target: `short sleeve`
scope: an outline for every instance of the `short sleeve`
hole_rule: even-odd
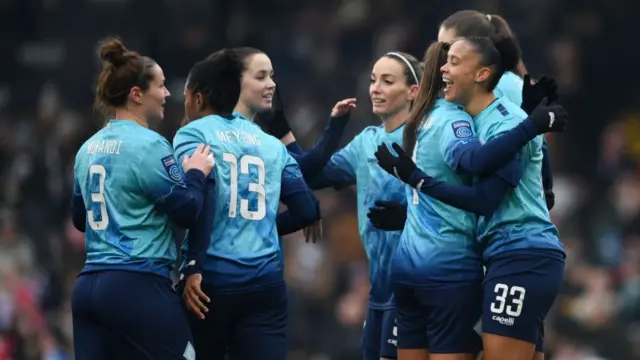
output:
[[[440,139],[440,151],[446,164],[453,170],[457,170],[461,156],[464,150],[477,141],[475,130],[471,118],[467,113],[459,112],[454,116],[450,116],[446,118],[443,130]]]
[[[163,137],[152,141],[144,154],[141,154],[140,163],[133,170],[139,184],[147,196],[157,202],[162,202],[170,196],[176,187],[185,187],[184,183],[182,170],[180,165],[173,154],[173,150],[168,142]]]

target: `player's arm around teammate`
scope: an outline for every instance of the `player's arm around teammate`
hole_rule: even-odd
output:
[[[233,53],[228,50],[221,50],[194,65],[190,71],[185,88],[185,115],[188,123],[212,115],[230,116],[238,100],[240,93],[240,80],[242,68],[239,58]],[[208,308],[203,302],[209,303],[210,299],[201,291],[202,273],[202,267],[211,239],[213,208],[215,204],[215,176],[208,176],[207,181],[207,193],[202,210],[196,220],[195,224],[189,228],[189,245],[186,252],[186,266],[182,271],[182,275],[186,277],[183,295],[187,308],[203,320]],[[200,148],[193,148],[197,144],[208,141],[201,130],[196,126],[187,125],[178,130],[174,138],[174,148],[179,159],[186,161]],[[207,158],[211,166],[215,166],[215,159],[213,155]],[[223,85],[211,87],[207,81]]]
[[[516,37],[506,20],[499,15],[482,13],[475,10],[461,10],[447,17],[439,26],[438,41],[450,43],[460,37],[481,37],[512,38],[517,42]],[[498,83],[494,92],[497,97],[504,97],[519,106],[529,114],[534,107],[540,102],[541,98],[531,103],[527,107],[525,94],[527,89],[523,88],[523,84],[530,84],[531,79],[527,79],[527,70],[521,52],[518,61],[513,68],[507,70]],[[553,192],[553,183],[549,155],[546,149],[546,140],[545,138],[543,152],[543,161],[542,174],[546,200],[548,209],[551,210],[555,202],[555,196]],[[543,77],[536,82],[536,87],[551,87],[555,86],[554,82]],[[553,103],[556,99],[549,97],[549,103]]]
[[[538,135],[547,131],[562,131],[566,128],[567,116],[563,108],[557,105],[548,106],[544,97],[531,115],[514,128],[498,137],[484,144],[476,137],[469,117],[462,119],[449,116],[444,119],[437,120],[447,122],[447,130],[443,135],[440,145],[445,154],[445,160],[452,169],[474,175],[484,175],[489,174],[508,163],[521,148]],[[426,191],[437,182],[417,169],[409,156],[405,155],[400,145],[394,144],[394,148],[400,157],[396,158],[389,151],[386,146],[381,145],[376,155],[381,166],[414,188],[418,187]],[[442,74],[442,79],[445,83],[444,92],[466,97],[472,95],[464,93],[455,83],[448,78],[448,74],[437,69],[433,73]],[[417,100],[417,113],[421,113],[436,100],[438,94],[433,92]],[[433,49],[442,57],[449,46],[445,43],[437,43]],[[415,141],[415,136],[410,134],[404,139],[410,148]],[[498,80],[494,79],[493,87]],[[432,81],[440,81],[434,77]],[[452,62],[460,61],[453,58]],[[517,59],[514,55],[511,59]]]
[[[74,169],[75,187],[72,208],[75,226],[85,232],[86,263],[76,282],[72,298],[75,359],[83,360],[151,358],[156,359],[194,359],[191,333],[179,299],[171,286],[170,271],[176,259],[172,222],[182,226],[191,226],[201,209],[205,193],[204,180],[211,170],[208,148],[199,143],[195,154],[181,163],[187,174],[186,183],[169,142],[147,127],[151,119],[163,118],[165,100],[169,95],[162,70],[154,60],[127,49],[119,39],[108,39],[100,43],[100,54],[103,61],[96,93],[96,104],[112,119],[82,146],[77,154]]]
[[[483,254],[487,268],[485,287],[483,319],[484,358],[488,360],[517,359],[528,360],[542,357],[543,325],[542,321],[554,300],[561,283],[564,260],[564,254],[555,229],[548,219],[548,213],[543,200],[541,177],[542,149],[542,139],[538,138],[530,143],[506,166],[491,176],[481,178],[473,188],[457,187],[450,184],[436,183],[423,177],[417,183],[417,187],[435,198],[459,208],[483,215],[479,220],[479,241],[488,245]],[[494,99],[492,80],[501,75],[491,60],[491,53],[500,52],[504,60],[505,47],[510,44],[486,38],[462,38],[453,44],[443,71],[454,85],[445,90],[445,98],[463,106],[475,117],[479,137],[484,141],[489,141],[505,133],[527,115],[507,99]],[[465,75],[471,73],[478,73],[480,67],[487,67],[486,74],[476,81]],[[538,300],[524,303],[526,293]],[[461,94],[470,90],[475,95],[466,99]],[[505,261],[515,264],[514,259],[520,259],[515,266],[505,267]],[[533,273],[526,270],[533,267],[540,270]],[[406,156],[402,156],[404,163],[410,167]],[[486,203],[478,208],[477,203]],[[508,300],[514,303],[506,306]]]

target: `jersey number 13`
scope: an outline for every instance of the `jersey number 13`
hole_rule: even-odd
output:
[[[257,194],[257,208],[254,212],[249,210],[249,200],[245,199],[240,199],[240,214],[244,219],[251,220],[263,220],[266,214],[265,183],[265,167],[262,159],[252,155],[244,155],[240,157],[240,174],[245,175],[250,175],[249,166],[251,165],[257,167],[258,179],[257,183],[252,182],[248,184],[248,191]],[[223,161],[228,162],[230,166],[230,188],[229,211],[228,216],[231,218],[236,218],[237,214],[238,188],[238,159],[234,154],[228,153],[223,153]]]

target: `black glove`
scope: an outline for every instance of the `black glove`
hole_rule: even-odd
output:
[[[555,203],[555,195],[553,191],[551,190],[545,190],[545,192],[544,192],[547,208],[549,210],[550,210],[554,207]]]
[[[401,146],[394,142],[392,146],[394,150],[399,156],[394,156],[389,150],[387,146],[384,144],[379,145],[377,150],[374,154],[380,167],[390,174],[398,178],[402,181],[414,187],[416,184],[411,184],[411,177],[417,168],[417,166],[409,156],[407,156]]]
[[[568,120],[568,114],[564,108],[560,105],[549,105],[547,98],[543,98],[541,102],[537,105],[530,115],[529,118],[534,122],[538,134],[541,134],[549,132],[562,132],[566,131]]]
[[[273,99],[273,106],[271,111],[263,113],[259,113],[256,117],[256,123],[260,124],[265,132],[279,139],[283,137],[291,131],[284,112],[284,108],[281,96],[279,91],[279,87],[276,87]]]
[[[532,84],[529,74],[525,74],[524,78],[522,92],[522,102],[521,107],[526,113],[530,115],[538,104],[546,97],[551,105],[558,99],[557,91],[558,86],[554,79],[544,76],[538,80],[535,84]]]
[[[394,231],[403,230],[407,217],[407,205],[393,201],[375,201],[375,207],[370,207],[367,216],[375,228],[387,231]]]

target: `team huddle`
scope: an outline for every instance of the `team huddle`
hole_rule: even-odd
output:
[[[149,128],[150,119],[164,118],[164,103],[169,95],[161,67],[152,59],[127,49],[119,39],[105,39],[99,46],[103,63],[96,90],[96,104],[111,120],[80,147],[75,160],[72,211],[74,227],[85,233],[86,264],[78,277],[72,299],[75,358],[79,360],[122,359],[184,360],[251,359],[283,360],[287,357],[288,304],[281,236],[304,229],[307,237],[316,238],[321,216],[313,190],[357,186],[359,232],[369,261],[371,289],[362,342],[363,359],[438,360],[544,360],[544,320],[562,284],[565,252],[548,214],[554,203],[552,177],[543,133],[566,131],[568,115],[557,102],[557,86],[552,78],[531,79],[526,71],[519,46],[504,18],[464,9],[448,17],[439,27],[438,40],[429,46],[422,61],[404,52],[389,52],[376,61],[371,72],[369,91],[373,111],[383,125],[367,127],[340,150],[336,149],[357,99],[343,99],[333,107],[325,133],[312,149],[303,151],[289,127],[269,56],[259,50],[245,47],[219,50],[191,67],[184,90],[185,120],[171,143]],[[187,229],[182,246],[181,282],[174,288],[170,274],[177,260],[174,228]]]

